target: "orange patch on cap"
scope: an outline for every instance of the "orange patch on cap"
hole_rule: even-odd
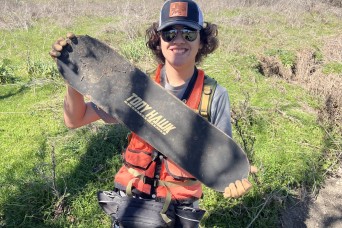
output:
[[[187,17],[188,11],[188,3],[186,2],[175,2],[170,4],[170,8],[169,17],[176,17],[178,16],[183,17]]]

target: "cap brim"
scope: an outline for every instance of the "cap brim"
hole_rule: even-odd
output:
[[[181,20],[171,20],[173,21],[166,22],[162,24],[162,25],[158,27],[157,31],[160,31],[167,27],[177,25],[181,25],[186,26],[193,29],[197,30],[201,30],[202,28],[203,27],[198,24],[199,23],[187,21]]]

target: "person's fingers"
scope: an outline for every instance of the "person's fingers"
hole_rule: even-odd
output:
[[[52,58],[56,58],[60,56],[62,54],[60,52],[53,50],[52,49],[49,53]]]
[[[71,40],[77,36],[73,33],[72,32],[68,32],[66,36],[67,36],[66,42],[67,44],[71,44]]]
[[[234,183],[230,183],[228,187],[230,188],[231,193],[231,197],[236,198],[238,197],[238,193],[236,187]]]
[[[258,172],[258,168],[255,166],[251,165],[250,168],[250,173],[257,173]]]
[[[56,58],[60,56],[63,49],[69,42],[70,44],[70,39],[74,38],[75,36],[75,34],[71,32],[67,33],[67,39],[63,38],[64,37],[59,37],[56,42],[52,45],[52,49],[49,53],[52,58],[56,60]]]
[[[54,50],[58,52],[62,51],[63,47],[63,45],[62,47],[59,43],[55,43],[55,45],[54,43],[52,47],[53,49]]]
[[[225,190],[224,194],[223,194],[225,198],[230,198],[231,196],[231,191],[229,187],[226,187]]]
[[[75,34],[71,32],[68,32],[67,35],[68,40],[69,39],[73,39],[75,36]]]
[[[63,39],[58,41],[58,44],[63,47],[67,45],[67,41],[63,38]]]
[[[229,198],[238,198],[244,195],[251,190],[253,186],[252,185],[248,180],[249,179],[241,179],[243,180],[238,180],[234,182],[236,183],[230,183],[227,188],[226,186],[223,196],[224,195],[225,198],[231,197]]]
[[[253,186],[252,185],[247,179],[243,179],[242,182],[243,187],[245,191],[245,193],[246,193],[251,190]]]
[[[239,197],[245,194],[246,192],[242,183],[240,180],[237,180],[236,182],[235,180],[235,184],[237,192],[237,197]]]

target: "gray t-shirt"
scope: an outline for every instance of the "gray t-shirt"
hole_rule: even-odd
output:
[[[211,123],[231,137],[232,137],[232,131],[230,119],[230,105],[228,93],[226,89],[218,84],[213,97],[211,108]],[[165,75],[164,69],[162,69],[161,74],[161,85],[169,92],[180,99],[183,95],[189,83],[190,79],[184,84],[180,86],[175,87],[169,84]],[[117,122],[115,119],[99,108],[93,103],[92,106],[101,119],[108,123],[113,123]]]

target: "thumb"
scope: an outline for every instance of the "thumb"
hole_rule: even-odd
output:
[[[256,166],[252,165],[250,167],[250,173],[254,174],[258,172],[258,168]]]

